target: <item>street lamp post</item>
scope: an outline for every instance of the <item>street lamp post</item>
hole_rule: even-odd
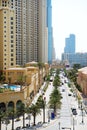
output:
[[[48,109],[48,122],[50,122],[50,113]]]
[[[8,118],[5,119],[6,130],[7,130],[8,122],[9,124]]]
[[[81,108],[82,120],[82,125],[84,123],[83,116],[83,106],[81,101]]]
[[[44,97],[43,100],[43,123],[45,123],[45,113],[46,101],[46,97]]]
[[[75,124],[74,116],[73,119],[73,130],[75,130],[75,129],[74,122]]]
[[[29,121],[29,126],[30,128],[30,123],[31,117],[29,113],[28,117]]]
[[[6,125],[6,130],[7,130],[7,123]]]
[[[60,122],[58,123],[59,127],[59,130],[60,130]]]

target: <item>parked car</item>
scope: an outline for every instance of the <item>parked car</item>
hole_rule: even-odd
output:
[[[71,113],[73,113],[73,115],[77,115],[77,111],[75,110]]]
[[[73,115],[77,115],[77,111],[76,108],[71,108],[72,112]]]
[[[72,94],[70,93],[68,93],[68,96],[72,96]]]
[[[44,124],[42,122],[38,122],[36,126],[36,128],[38,128],[42,126]]]
[[[65,92],[65,89],[62,89],[62,92]]]
[[[21,126],[20,126],[16,128],[16,130],[20,130],[21,128]]]

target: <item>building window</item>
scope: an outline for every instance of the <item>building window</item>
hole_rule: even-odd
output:
[[[13,38],[13,35],[11,35],[11,38]]]
[[[13,31],[11,31],[11,34],[13,34]]]
[[[13,22],[11,22],[11,25],[13,25]]]
[[[3,12],[6,13],[6,11]]]
[[[11,67],[12,66],[15,64],[11,63]]]
[[[13,49],[11,49],[11,52],[13,52]]]
[[[11,58],[11,61],[13,61],[13,58]]]
[[[11,26],[11,29],[13,29],[13,26]]]
[[[13,55],[14,54],[11,54],[11,58]]]
[[[13,48],[13,45],[11,45],[11,48]]]
[[[13,43],[13,40],[11,40],[11,43]]]
[[[11,17],[11,20],[13,20],[13,17]]]

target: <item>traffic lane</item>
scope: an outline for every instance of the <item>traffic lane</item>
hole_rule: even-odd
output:
[[[62,103],[60,113],[60,123],[62,127],[65,126],[71,126],[71,118],[72,120],[71,114],[71,110],[69,102],[68,91],[66,86],[68,85],[65,83],[61,86],[63,87],[60,87],[60,91],[62,95],[62,97],[63,97],[61,101]]]

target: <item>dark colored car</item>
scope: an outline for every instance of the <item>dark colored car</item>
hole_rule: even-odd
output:
[[[73,112],[73,115],[77,115],[77,111],[75,109]]]
[[[16,130],[20,130],[22,128],[20,126],[16,128]]]
[[[77,115],[77,112],[75,108],[72,108],[72,111],[73,115]]]
[[[65,89],[62,89],[62,92],[65,92]]]
[[[71,92],[70,94],[69,92],[68,96],[72,96]]]

